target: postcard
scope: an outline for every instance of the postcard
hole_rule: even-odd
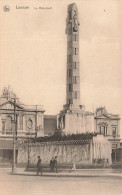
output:
[[[122,104],[122,66],[121,47],[122,41],[121,8],[122,4],[121,0],[116,1],[112,0],[107,1],[93,0],[10,0],[1,0],[0,3],[0,194],[3,195],[35,195],[39,194],[44,195],[106,195],[122,195],[121,185],[122,177]]]

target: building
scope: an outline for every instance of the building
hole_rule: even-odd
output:
[[[109,140],[111,144],[112,152],[112,159],[115,159],[117,147],[118,149],[120,146],[120,116],[116,114],[112,114],[108,113],[105,107],[100,107],[96,109],[94,121],[95,123],[95,131],[99,133],[100,134],[101,134]]]
[[[37,106],[39,105],[33,106],[27,106],[23,104],[17,99],[15,94],[8,88],[4,88],[2,96],[0,98],[0,136],[3,137],[11,137],[13,133],[12,131],[13,129],[13,124],[15,120],[16,125],[16,129],[17,137],[25,137],[27,132],[28,133],[38,136],[44,136],[44,135],[43,116],[45,111],[43,108],[43,106]]]
[[[16,137],[16,153],[18,153],[19,144],[22,140],[30,138],[44,136],[44,128],[43,119],[44,111],[43,106],[37,106],[39,105],[33,106],[27,106],[22,104],[18,99],[15,94],[11,91],[9,87],[8,88],[4,88],[3,93],[0,98],[0,162],[9,161],[9,163],[12,159],[13,149],[13,133],[15,129]]]
[[[122,162],[122,142],[120,140],[120,147],[118,147],[115,154],[117,155],[115,156],[116,158],[117,159],[113,158],[118,162]],[[121,163],[121,165],[122,165],[122,164]]]

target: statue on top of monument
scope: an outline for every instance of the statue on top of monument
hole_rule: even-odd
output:
[[[69,31],[70,33],[71,31],[71,27],[73,31],[74,32],[78,32],[78,26],[80,25],[78,15],[78,11],[75,3],[74,5],[73,3],[72,7],[73,8],[68,10],[68,15],[66,19],[66,30],[65,31],[67,35]]]
[[[78,31],[78,27],[80,24],[78,18],[78,13],[75,11],[74,10],[73,17],[73,31],[76,32]]]

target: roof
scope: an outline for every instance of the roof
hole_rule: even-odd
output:
[[[0,98],[0,103],[0,107],[5,106],[9,104],[10,105],[11,104],[14,108],[14,105],[17,105],[15,106],[24,111],[31,111],[36,112],[34,111],[38,112],[42,112],[46,111],[44,110],[42,105],[30,105],[32,106],[28,105],[20,104],[20,102],[16,101],[18,102],[14,103],[11,99],[7,100],[1,100],[3,98]],[[7,109],[9,110],[9,108],[4,108]]]
[[[105,114],[102,114],[98,116],[95,116],[95,119],[106,119],[104,118],[108,119],[106,118],[111,119],[115,119],[113,120],[117,119],[115,120],[120,120],[120,116],[119,115],[111,114],[107,114],[109,113]]]
[[[14,101],[8,100],[3,102],[0,104],[0,106],[3,106],[7,104],[10,104],[14,106],[14,104],[18,107],[22,109],[24,108],[19,104],[17,103],[12,102]]]
[[[95,119],[100,119],[104,118],[113,119],[118,119],[119,121],[120,117],[118,114],[116,114],[108,113],[105,107],[100,107],[96,109],[95,115]]]

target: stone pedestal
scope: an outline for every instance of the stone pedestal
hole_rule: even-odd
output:
[[[79,108],[80,109],[65,110],[61,111],[59,115],[58,116],[57,121],[58,119],[57,128],[57,133],[58,131],[61,135],[62,133],[67,135],[69,134],[73,134],[84,133],[85,131],[85,112],[84,110]]]

